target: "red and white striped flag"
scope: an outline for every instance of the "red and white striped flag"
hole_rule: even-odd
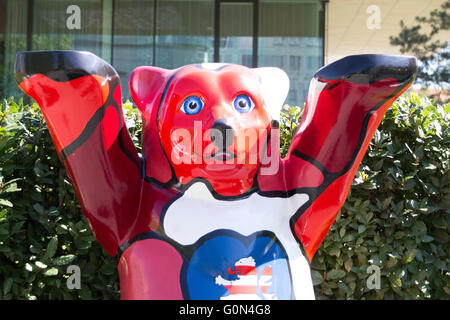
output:
[[[272,268],[269,266],[258,272],[254,259],[251,257],[241,259],[235,263],[234,268],[230,267],[228,269],[228,274],[233,275],[237,275],[238,279],[236,280],[226,280],[219,274],[215,279],[215,284],[224,286],[230,294],[222,297],[221,300],[244,300],[267,299],[271,300],[276,298],[274,293],[268,291],[272,284]]]

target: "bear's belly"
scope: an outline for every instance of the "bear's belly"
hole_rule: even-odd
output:
[[[208,255],[193,254],[192,259],[196,259],[195,268],[191,275],[188,271],[185,285],[189,288],[189,274],[200,282],[200,274],[219,276],[216,270],[207,268],[209,264],[219,263],[226,264],[226,268],[233,268],[234,264],[239,263],[239,259],[255,260],[256,265],[261,259],[259,250],[265,250],[265,247],[260,245],[262,239],[272,239],[271,243],[278,253],[277,258],[273,258],[272,280],[284,288],[293,288],[285,294],[274,294],[272,298],[285,299],[314,299],[314,295],[310,273],[309,265],[292,233],[289,223],[290,217],[309,199],[307,194],[296,194],[289,198],[267,198],[254,193],[247,198],[229,201],[218,200],[214,198],[203,183],[195,183],[184,194],[170,205],[162,218],[162,222],[165,233],[169,238],[179,245],[189,247],[194,247],[196,253],[201,247],[197,244],[207,239],[214,239],[220,234],[223,241],[216,239],[214,243],[222,243],[216,247],[216,251],[207,251]],[[246,282],[256,280],[262,273],[267,273],[266,266],[255,266],[252,275],[248,275],[242,279],[234,277],[226,278],[226,274],[214,279],[212,288],[217,288],[214,281],[236,287],[245,286]],[[233,251],[240,252],[247,252],[237,260]],[[271,298],[270,294],[258,296],[262,298]],[[245,298],[245,295],[232,297],[234,299]],[[200,293],[194,290],[194,296],[198,298]],[[226,282],[232,279],[239,282]],[[217,252],[218,256],[213,256],[213,252]],[[265,274],[262,279],[268,280]],[[258,297],[253,292],[253,298]],[[273,271],[277,270],[274,276]]]
[[[181,280],[184,296],[193,299],[212,300],[222,300],[231,299],[235,300],[284,299],[293,299],[294,297],[289,263],[285,250],[273,233],[269,232],[260,232],[247,236],[228,230],[223,229],[211,233],[203,237],[193,246],[192,255],[186,264],[181,275]]]

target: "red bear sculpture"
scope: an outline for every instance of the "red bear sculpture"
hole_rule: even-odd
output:
[[[17,53],[15,71],[20,88],[38,102],[42,110],[57,151],[69,174],[89,225],[100,244],[112,255],[120,255],[119,271],[122,299],[314,299],[309,264],[343,204],[361,160],[386,110],[413,82],[416,72],[416,59],[412,57],[380,55],[359,55],[346,57],[320,69],[312,79],[302,120],[286,158],[281,159],[279,153],[278,118],[290,84],[286,74],[278,68],[250,68],[228,64],[197,64],[170,70],[154,67],[138,67],[130,76],[129,85],[131,96],[141,112],[143,121],[142,158],[137,152],[128,134],[121,107],[120,79],[112,67],[91,53],[71,51],[39,51]]]

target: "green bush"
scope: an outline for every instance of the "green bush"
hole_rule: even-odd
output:
[[[311,265],[317,299],[448,299],[450,295],[450,258],[449,233],[450,215],[449,173],[450,145],[450,104],[444,107],[432,105],[430,101],[413,96],[407,99],[401,97],[386,114],[362,162],[344,206],[316,254]],[[288,106],[283,114],[281,129],[282,152],[286,152],[301,116],[302,108]],[[380,290],[368,289],[366,282],[374,271],[366,272],[371,264],[379,267],[381,278]]]
[[[10,99],[1,103],[0,117],[0,297],[4,299],[119,299],[119,287],[116,269],[117,261],[109,256],[97,243],[83,217],[71,184],[57,155],[39,108],[35,103],[31,106],[23,105],[22,100],[17,103]],[[67,266],[72,264],[77,265],[81,268],[81,290],[69,290],[66,285],[67,273]]]
[[[317,299],[446,299],[450,296],[449,257],[449,209],[450,205],[449,186],[449,120],[450,104],[444,108],[413,96],[408,99],[401,98],[388,112],[368,150],[356,178],[346,203],[312,262],[312,273]],[[94,239],[83,217],[71,185],[57,156],[37,104],[29,106],[11,99],[2,101],[0,111],[0,299],[119,299],[119,287],[116,269],[117,260],[107,255]],[[285,107],[281,123],[282,152],[285,154],[301,117],[302,107]],[[137,111],[128,103],[124,106],[128,125],[133,141],[139,144],[141,124]],[[81,268],[81,290],[71,290],[66,287],[67,267],[72,263]],[[381,290],[367,289],[366,282],[368,277],[367,268],[371,265],[378,265],[381,271]]]

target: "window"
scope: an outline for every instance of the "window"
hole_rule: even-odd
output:
[[[221,2],[219,5],[220,16],[218,17],[220,22],[219,27],[219,36],[220,40],[219,55],[219,62],[242,64],[252,68],[253,64],[253,10],[254,8],[252,3],[248,2]]]
[[[154,1],[119,0],[115,0],[114,5],[113,37],[112,40],[112,64],[117,71],[121,79],[122,85],[122,93],[125,98],[129,98],[128,85],[128,79],[129,75],[136,67],[144,65],[153,65],[154,43]]]
[[[242,60],[241,64],[248,67],[252,67],[252,60],[253,56],[250,54],[243,54],[242,56]]]
[[[187,64],[208,62],[212,62],[214,53],[213,42],[214,32],[213,28],[214,24],[214,0],[199,0],[195,1],[177,0],[157,0],[156,29],[156,50],[155,65],[165,68],[173,69]]]
[[[1,89],[3,97],[15,96],[20,97],[24,96],[16,84],[13,73],[15,56],[16,52],[28,50],[87,50],[102,56],[102,0],[80,0],[76,2],[81,11],[80,20],[81,29],[69,29],[66,24],[68,16],[67,7],[74,3],[69,0],[34,0],[33,2],[25,0],[4,0],[0,2],[1,13],[6,16],[1,20],[3,32],[3,63],[0,67]],[[33,6],[29,7],[32,2]]]
[[[0,63],[0,83],[3,87],[0,87],[1,98],[6,98],[10,96],[24,97],[24,95],[17,85],[12,71],[14,67],[15,54],[19,51],[23,51],[27,49],[27,20],[28,0],[22,0],[13,1],[9,0],[2,0],[0,13],[5,19],[0,20],[2,31],[2,38],[3,40],[1,45],[2,49],[1,53],[2,57]]]
[[[272,55],[272,60],[271,58],[272,63],[271,63],[273,67],[277,67],[283,69],[284,69],[284,65],[283,60],[284,57],[280,55]]]
[[[307,90],[310,80],[314,73],[319,67],[322,60],[322,41],[323,37],[320,33],[320,19],[322,7],[320,1],[304,0],[260,0],[259,5],[259,25],[258,56],[259,66],[273,66],[282,68],[288,75],[291,81],[289,94],[287,99],[287,103],[295,105],[303,105],[303,101],[298,100],[304,98],[303,92]],[[314,62],[310,64],[314,68],[302,68],[301,63],[307,62],[308,65],[311,56]],[[286,65],[281,64],[284,61]]]
[[[257,61],[258,67],[272,66],[284,69],[291,80],[291,89],[287,102],[293,104],[301,104],[302,92],[307,89],[311,76],[322,64],[322,37],[320,30],[321,1],[317,0],[264,0],[254,1],[171,0],[0,0],[0,99],[11,95],[23,96],[15,81],[12,71],[16,52],[28,50],[62,50],[69,49],[90,51],[112,64],[121,77],[123,96],[129,98],[127,79],[132,70],[140,65],[153,65],[170,69],[193,63],[214,62],[215,48],[217,62],[239,63],[251,67]],[[67,7],[75,3],[81,10],[81,29],[69,29],[66,24],[68,16]],[[218,5],[219,18],[215,21],[216,5]]]
[[[289,70],[293,73],[299,73],[300,71],[300,62],[301,57],[299,56],[290,56],[289,59],[290,59]]]

